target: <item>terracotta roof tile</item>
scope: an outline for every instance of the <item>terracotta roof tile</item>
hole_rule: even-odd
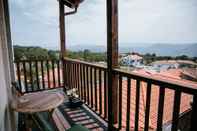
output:
[[[159,87],[155,85],[152,85],[151,97],[150,110],[149,124],[150,128],[156,129],[157,123],[157,115],[159,99]],[[171,121],[172,119],[173,104],[174,98],[174,91],[170,90],[171,89],[166,89],[165,92],[164,110],[163,119],[163,123],[165,123]],[[146,87],[147,85],[143,82],[141,82],[140,97],[139,116],[139,128],[143,128],[144,126],[145,113],[146,91]],[[134,124],[135,120],[134,115],[135,117],[135,107],[136,89],[136,82],[137,81],[133,80],[131,82],[131,110],[130,108],[131,114],[131,120],[130,118],[131,125],[130,123],[131,128],[134,128]],[[127,106],[127,84],[127,80],[124,80],[123,83],[123,88],[122,107],[122,119],[123,127],[126,127],[126,123],[127,109],[126,104]],[[190,103],[192,99],[192,97],[191,96],[186,94],[182,94],[181,100],[180,113],[182,113],[190,108]]]

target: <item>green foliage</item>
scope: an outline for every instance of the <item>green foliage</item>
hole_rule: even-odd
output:
[[[57,59],[58,57],[59,52],[55,51],[53,51],[49,50],[49,51],[46,49],[38,47],[30,47],[18,46],[14,46],[14,56],[15,60],[28,60],[43,59]]]
[[[154,53],[152,54],[148,53],[144,55],[143,54],[144,62],[145,64],[149,64],[155,61],[162,60],[190,60],[196,62],[197,62],[197,57],[189,57],[185,55],[178,56],[174,57],[170,56],[156,56],[156,54]]]
[[[15,60],[27,60],[44,59],[58,59],[59,57],[60,52],[58,51],[48,50],[43,48],[37,47],[30,47],[18,46],[14,46],[14,54]],[[66,56],[70,58],[75,59],[83,60],[91,62],[106,61],[106,53],[101,53],[91,52],[90,50],[86,49],[83,51],[81,51],[75,52],[67,50],[66,55]]]
[[[183,60],[189,60],[189,57],[185,55],[183,55],[175,57],[175,59],[180,60],[178,59]]]
[[[59,57],[59,53],[60,55],[59,51],[57,51],[49,50],[48,53],[48,57],[51,59],[58,59]]]
[[[84,51],[73,52],[71,51],[67,51],[67,57],[74,59],[77,59],[86,61],[91,62],[106,61],[106,53],[102,53],[92,52],[89,50],[85,49]]]

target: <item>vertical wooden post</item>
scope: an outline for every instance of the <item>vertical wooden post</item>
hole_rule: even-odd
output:
[[[60,44],[61,52],[60,57],[63,58],[66,52],[66,46],[65,43],[66,45],[65,38],[65,18],[64,14],[65,10],[64,5],[62,2],[62,0],[59,0],[59,21],[60,35]]]
[[[62,72],[64,88],[66,86],[66,82],[64,81],[66,81],[66,77],[65,70],[66,69],[65,66],[64,56],[66,56],[66,47],[65,34],[66,36],[65,31],[65,18],[64,11],[65,13],[64,3],[63,5],[62,0],[59,0],[59,21],[60,37],[60,49],[61,47],[60,52],[60,58],[62,61]]]
[[[113,75],[113,68],[117,68],[118,66],[118,0],[107,0],[107,56],[108,74],[108,101],[109,111],[108,109],[109,121],[108,130],[113,130],[113,124],[116,123],[117,123],[118,115],[117,116],[118,110],[118,77]]]

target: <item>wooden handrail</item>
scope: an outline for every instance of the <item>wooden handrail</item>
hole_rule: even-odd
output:
[[[75,59],[65,58],[63,59],[66,61],[67,61],[75,63],[87,65],[87,66],[91,66],[105,70],[108,68],[105,66],[100,65],[87,62]]]
[[[175,90],[181,90],[183,92],[191,94],[197,94],[197,83],[192,82],[190,83],[186,82],[183,80],[177,80],[179,79],[175,80],[171,79],[171,81],[169,78],[161,76],[161,77],[156,76],[152,75],[148,75],[137,73],[125,71],[121,69],[113,69],[113,71],[114,73],[119,75],[120,74],[124,76],[130,77],[133,78],[144,81],[153,83],[153,84],[165,86],[165,88],[167,88]]]

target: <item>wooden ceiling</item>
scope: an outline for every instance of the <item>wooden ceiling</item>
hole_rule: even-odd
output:
[[[82,2],[84,1],[82,0],[62,0],[63,4],[67,6],[68,7],[73,8],[78,7],[78,5]]]

